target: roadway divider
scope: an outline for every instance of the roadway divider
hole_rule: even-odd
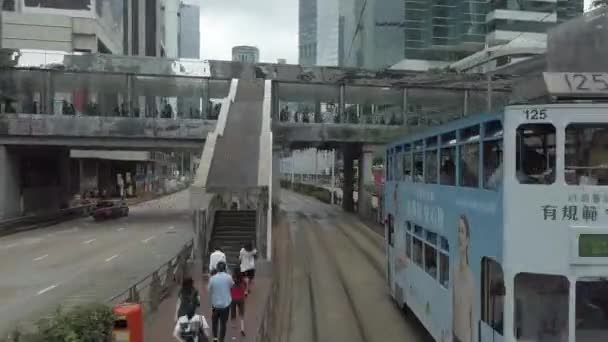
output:
[[[143,306],[144,319],[155,312],[156,312],[161,302],[170,294],[173,289],[181,283],[183,279],[189,275],[189,267],[188,263],[192,260],[193,253],[194,241],[190,239],[179,251],[175,256],[158,267],[152,272],[136,282],[132,284],[126,289],[107,299],[106,304],[114,306],[123,303],[139,303]]]
[[[62,209],[57,212],[42,214],[24,216],[16,218],[0,221],[0,236],[11,234],[18,232],[40,228],[80,217],[89,215],[95,204],[88,204],[86,205],[77,206],[70,208]]]

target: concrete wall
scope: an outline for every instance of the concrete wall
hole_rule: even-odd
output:
[[[21,215],[20,173],[19,172],[20,167],[18,155],[4,146],[0,145],[0,220]]]

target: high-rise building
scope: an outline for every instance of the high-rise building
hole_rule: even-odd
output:
[[[340,55],[339,46],[340,24],[339,20],[340,14],[340,0],[299,0],[299,63],[303,65],[312,65],[335,66],[339,65]]]
[[[354,1],[340,0],[339,35],[339,52],[341,65],[378,69],[399,63],[396,68],[415,69],[425,69],[445,66],[483,49],[487,46],[504,44],[523,36],[538,43],[539,46],[546,46],[547,29],[557,24],[583,13],[584,0],[555,0],[549,1],[527,0],[496,0],[490,1],[468,0],[380,0]]]
[[[179,58],[185,58],[200,59],[200,7],[192,4],[181,3],[180,8],[179,52]]]
[[[65,1],[43,0],[4,0],[2,6],[2,46],[6,48],[25,49],[111,53],[119,54],[123,53],[125,40],[124,36],[126,0],[77,0]]]
[[[497,0],[492,3],[486,18],[487,28],[486,43],[491,46],[506,43],[524,35],[527,39],[539,42],[540,45],[546,46],[547,38],[547,30],[558,24],[571,19],[583,13],[584,9],[584,0],[541,1],[529,0],[521,0],[516,2],[504,0]]]
[[[259,63],[259,50],[257,47],[249,46],[236,46],[232,48],[232,60],[244,63]]]
[[[304,65],[316,65],[317,35],[317,0],[299,0],[299,39],[298,43],[299,51],[299,64]]]

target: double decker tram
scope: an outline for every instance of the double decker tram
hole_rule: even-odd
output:
[[[578,77],[586,77],[595,96],[608,96],[608,75],[548,74],[544,75],[548,91],[571,94],[569,102],[508,106],[500,113],[471,116],[412,135],[387,145],[385,193],[387,276],[392,298],[416,316],[436,341],[483,342],[521,341],[594,342],[608,341],[608,103],[595,100],[580,101],[571,98],[591,91],[577,89]]]

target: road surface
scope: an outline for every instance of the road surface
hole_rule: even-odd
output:
[[[287,216],[293,245],[291,259],[293,263],[291,279],[291,318],[289,326],[289,342],[319,342],[323,341],[346,342],[383,342],[387,341],[424,342],[431,340],[419,323],[404,314],[390,298],[385,280],[383,238],[352,215],[308,197],[291,192],[282,189],[282,208]]]
[[[68,307],[92,301],[103,301],[140,279],[173,257],[193,236],[192,220],[189,210],[189,195],[188,190],[131,207],[129,217],[97,222],[89,218],[83,218],[36,230],[24,232],[0,238],[0,337],[10,332],[18,321],[20,325],[27,325],[54,310],[60,305]]]

